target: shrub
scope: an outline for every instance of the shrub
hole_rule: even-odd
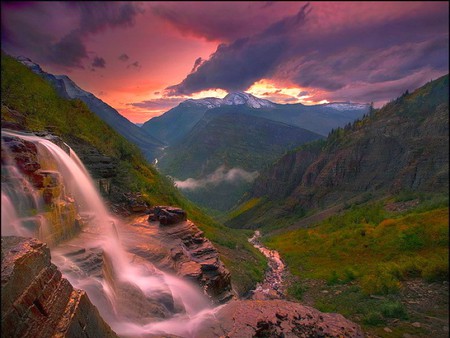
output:
[[[396,302],[388,302],[384,303],[381,307],[381,311],[384,317],[389,318],[407,319],[408,317],[406,310],[404,305],[400,302],[394,301]]]
[[[385,322],[384,318],[380,312],[376,311],[371,311],[365,315],[363,319],[363,323],[370,325],[376,326],[384,324]]]
[[[302,300],[302,298],[306,290],[306,288],[298,282],[297,283],[293,283],[293,284],[289,286],[288,291],[289,296],[290,296],[297,300]]]
[[[396,277],[389,273],[384,269],[380,269],[371,274],[368,274],[363,277],[361,281],[361,285],[362,289],[365,294],[385,294],[396,293],[401,289],[401,284]]]
[[[425,280],[429,282],[442,281],[448,280],[449,278],[449,268],[448,263],[443,259],[441,259],[436,261],[432,260],[423,268],[422,275]]]

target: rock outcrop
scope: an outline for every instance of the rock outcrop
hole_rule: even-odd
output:
[[[151,213],[149,217],[149,221],[153,221],[157,220],[163,225],[167,225],[179,223],[187,220],[187,213],[183,209],[174,207],[166,206],[157,206],[151,209]]]
[[[126,230],[129,234],[126,245],[131,252],[151,262],[159,269],[175,273],[200,285],[214,303],[223,303],[231,299],[235,295],[232,291],[230,273],[221,261],[218,252],[200,229],[195,224],[188,220],[181,221],[174,224],[161,224],[156,215],[151,213],[150,217],[145,215],[133,218],[132,222],[126,226]],[[178,210],[178,217],[185,218],[186,214],[182,209],[158,207],[159,210]]]
[[[13,337],[118,337],[101,317],[97,309],[90,301],[86,293],[81,290],[74,289],[50,260],[50,252],[47,245],[35,239],[10,236],[1,238],[1,255],[2,263],[1,282],[2,336]]]
[[[259,301],[248,301],[234,301],[219,309],[214,318],[209,321],[195,334],[199,337],[227,337],[231,338],[246,337],[339,337],[364,337],[362,330],[358,325],[344,318],[342,315],[333,313],[323,313],[315,309],[295,303],[281,300]]]

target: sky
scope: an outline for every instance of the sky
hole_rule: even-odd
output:
[[[161,114],[188,98],[223,97],[229,92],[242,91],[279,103],[293,103],[314,104],[332,102],[374,103],[378,107],[402,94],[448,73],[449,65],[449,2],[297,2],[293,1],[211,2],[31,2],[1,2],[1,36],[2,50],[13,56],[24,56],[39,64],[46,71],[53,74],[66,74],[83,89],[92,93],[116,109],[132,122],[141,123]]]

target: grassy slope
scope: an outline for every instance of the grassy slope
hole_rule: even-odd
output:
[[[147,163],[137,147],[133,145],[107,125],[88,109],[84,103],[79,100],[68,100],[60,98],[55,91],[46,81],[12,58],[2,53],[1,67],[2,111],[2,119],[19,122],[27,129],[36,131],[43,130],[51,126],[54,133],[62,137],[70,146],[70,140],[76,139],[86,142],[100,150],[103,154],[119,159],[120,173],[125,173],[126,177],[120,177],[120,184],[124,189],[143,193],[147,200],[152,205],[164,204],[180,206],[188,212],[190,218],[204,231],[206,236],[216,244],[228,268],[230,269],[235,287],[241,292],[245,292],[254,285],[256,281],[262,278],[265,263],[261,255],[247,241],[243,233],[231,230],[214,221],[199,209],[183,198],[168,179],[158,173],[155,168]],[[17,111],[24,121],[17,121],[17,115],[12,111]]]
[[[336,285],[341,286],[343,291],[330,298],[319,292],[314,295],[314,306],[323,311],[339,312],[359,322],[367,329],[374,331],[378,325],[385,325],[390,318],[407,319],[409,315],[400,296],[405,281],[419,278],[427,282],[448,281],[448,254],[449,222],[448,195],[421,195],[419,205],[407,211],[394,213],[386,211],[385,204],[401,201],[401,196],[378,202],[352,207],[340,214],[307,228],[299,229],[264,238],[266,245],[279,251],[298,282],[290,288],[291,296],[298,299],[302,298],[314,281],[325,283],[324,289],[334,293]],[[382,295],[374,298],[369,295]]]

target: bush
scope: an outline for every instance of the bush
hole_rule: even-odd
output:
[[[385,294],[398,293],[401,287],[401,284],[397,278],[383,269],[373,272],[375,273],[365,275],[361,281],[361,286],[364,293],[369,295],[372,294]]]
[[[340,283],[340,279],[339,276],[335,270],[333,270],[331,274],[327,279],[327,281],[326,279],[327,285],[335,285]]]
[[[389,318],[407,319],[408,317],[406,310],[404,306],[401,302],[387,302],[381,306],[381,311],[384,317]]]
[[[371,311],[365,315],[363,319],[363,323],[369,325],[376,326],[384,324],[385,322],[383,315],[380,312],[376,311]]]
[[[424,279],[428,282],[443,281],[445,281],[449,279],[449,269],[448,262],[446,262],[443,258],[442,260],[434,261],[430,261],[428,265],[425,266],[422,272],[422,275]]]
[[[293,284],[288,288],[288,292],[289,296],[290,296],[297,300],[302,300],[302,298],[306,290],[306,288],[298,282]]]

